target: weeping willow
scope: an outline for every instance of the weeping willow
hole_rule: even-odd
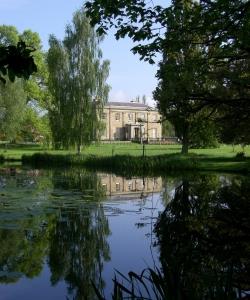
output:
[[[74,14],[72,24],[66,27],[65,36],[63,41],[58,40],[55,36],[51,35],[49,39],[49,43],[50,47],[47,58],[49,71],[49,89],[52,96],[49,107],[50,120],[54,143],[55,147],[67,149],[74,146],[79,153],[82,147],[89,144],[100,137],[103,125],[101,119],[103,108],[108,99],[109,87],[106,82],[109,72],[109,61],[102,59],[102,52],[99,45],[103,38],[98,36],[95,31],[91,26],[89,20],[85,15],[83,10],[79,10]]]

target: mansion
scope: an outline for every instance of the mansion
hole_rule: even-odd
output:
[[[104,140],[110,141],[114,140],[127,141],[148,141],[146,142],[161,140],[162,136],[162,132],[161,117],[157,110],[148,106],[148,105],[136,102],[108,102],[105,106],[102,116],[102,120],[105,124],[105,128],[102,137],[101,135],[101,140],[106,141]]]

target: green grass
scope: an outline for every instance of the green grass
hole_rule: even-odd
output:
[[[142,145],[134,143],[129,144],[100,144],[92,145],[88,147],[83,150],[82,154],[87,155],[106,156],[119,155],[123,155],[142,156]],[[58,154],[62,155],[75,154],[75,151],[57,150],[49,150],[37,145],[28,146],[18,145],[16,146],[14,145],[6,147],[3,145],[1,145],[0,150],[0,155],[4,155],[5,159],[21,159],[22,155],[31,155],[38,152],[46,152],[52,154],[58,155]],[[220,148],[208,149],[190,149],[189,153],[193,154],[203,155],[207,157],[234,157],[236,153],[242,151],[242,149],[240,146],[236,146],[233,152],[233,146],[225,145],[221,145]],[[152,156],[166,154],[173,154],[180,153],[181,149],[181,145],[145,145],[145,152],[146,156]],[[250,146],[245,147],[245,152],[247,156],[250,156]]]
[[[37,163],[58,165],[80,165],[101,170],[107,170],[122,173],[125,175],[129,173],[145,174],[169,171],[193,170],[216,171],[241,172],[250,172],[250,146],[244,148],[247,158],[243,159],[238,159],[235,157],[237,152],[241,152],[242,148],[238,145],[234,150],[232,146],[222,145],[218,148],[212,149],[191,149],[188,156],[180,155],[181,145],[145,145],[145,159],[142,158],[142,145],[133,143],[129,144],[100,144],[92,145],[84,150],[80,156],[76,155],[75,151],[47,150],[39,146],[8,146],[8,148],[1,146],[0,151],[0,156],[6,160],[21,160],[21,156],[25,156],[24,161],[32,161]],[[29,159],[33,154],[37,154],[30,159]]]

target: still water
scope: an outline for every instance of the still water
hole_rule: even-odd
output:
[[[238,299],[248,297],[250,288],[250,200],[250,178],[236,175],[212,174],[195,174],[145,178],[124,178],[111,174],[98,173],[77,169],[55,169],[51,170],[1,167],[0,175],[0,299],[97,299],[93,285],[108,299],[112,299],[113,281],[116,275],[123,284],[125,280],[120,274],[127,275],[130,270],[139,275],[145,268],[159,269],[164,280],[164,295],[160,299]],[[151,299],[157,297],[152,292]]]

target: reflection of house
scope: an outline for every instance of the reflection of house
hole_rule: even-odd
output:
[[[162,135],[162,127],[160,121],[160,115],[156,109],[151,108],[145,104],[134,102],[127,103],[117,102],[109,102],[104,108],[102,119],[106,126],[104,133],[101,138],[101,140],[157,140],[161,139]]]
[[[144,195],[155,192],[162,192],[162,181],[161,177],[155,178],[134,178],[128,179],[111,174],[102,174],[100,175],[102,187],[106,190],[106,195],[115,196],[122,196],[137,197],[143,194]]]

